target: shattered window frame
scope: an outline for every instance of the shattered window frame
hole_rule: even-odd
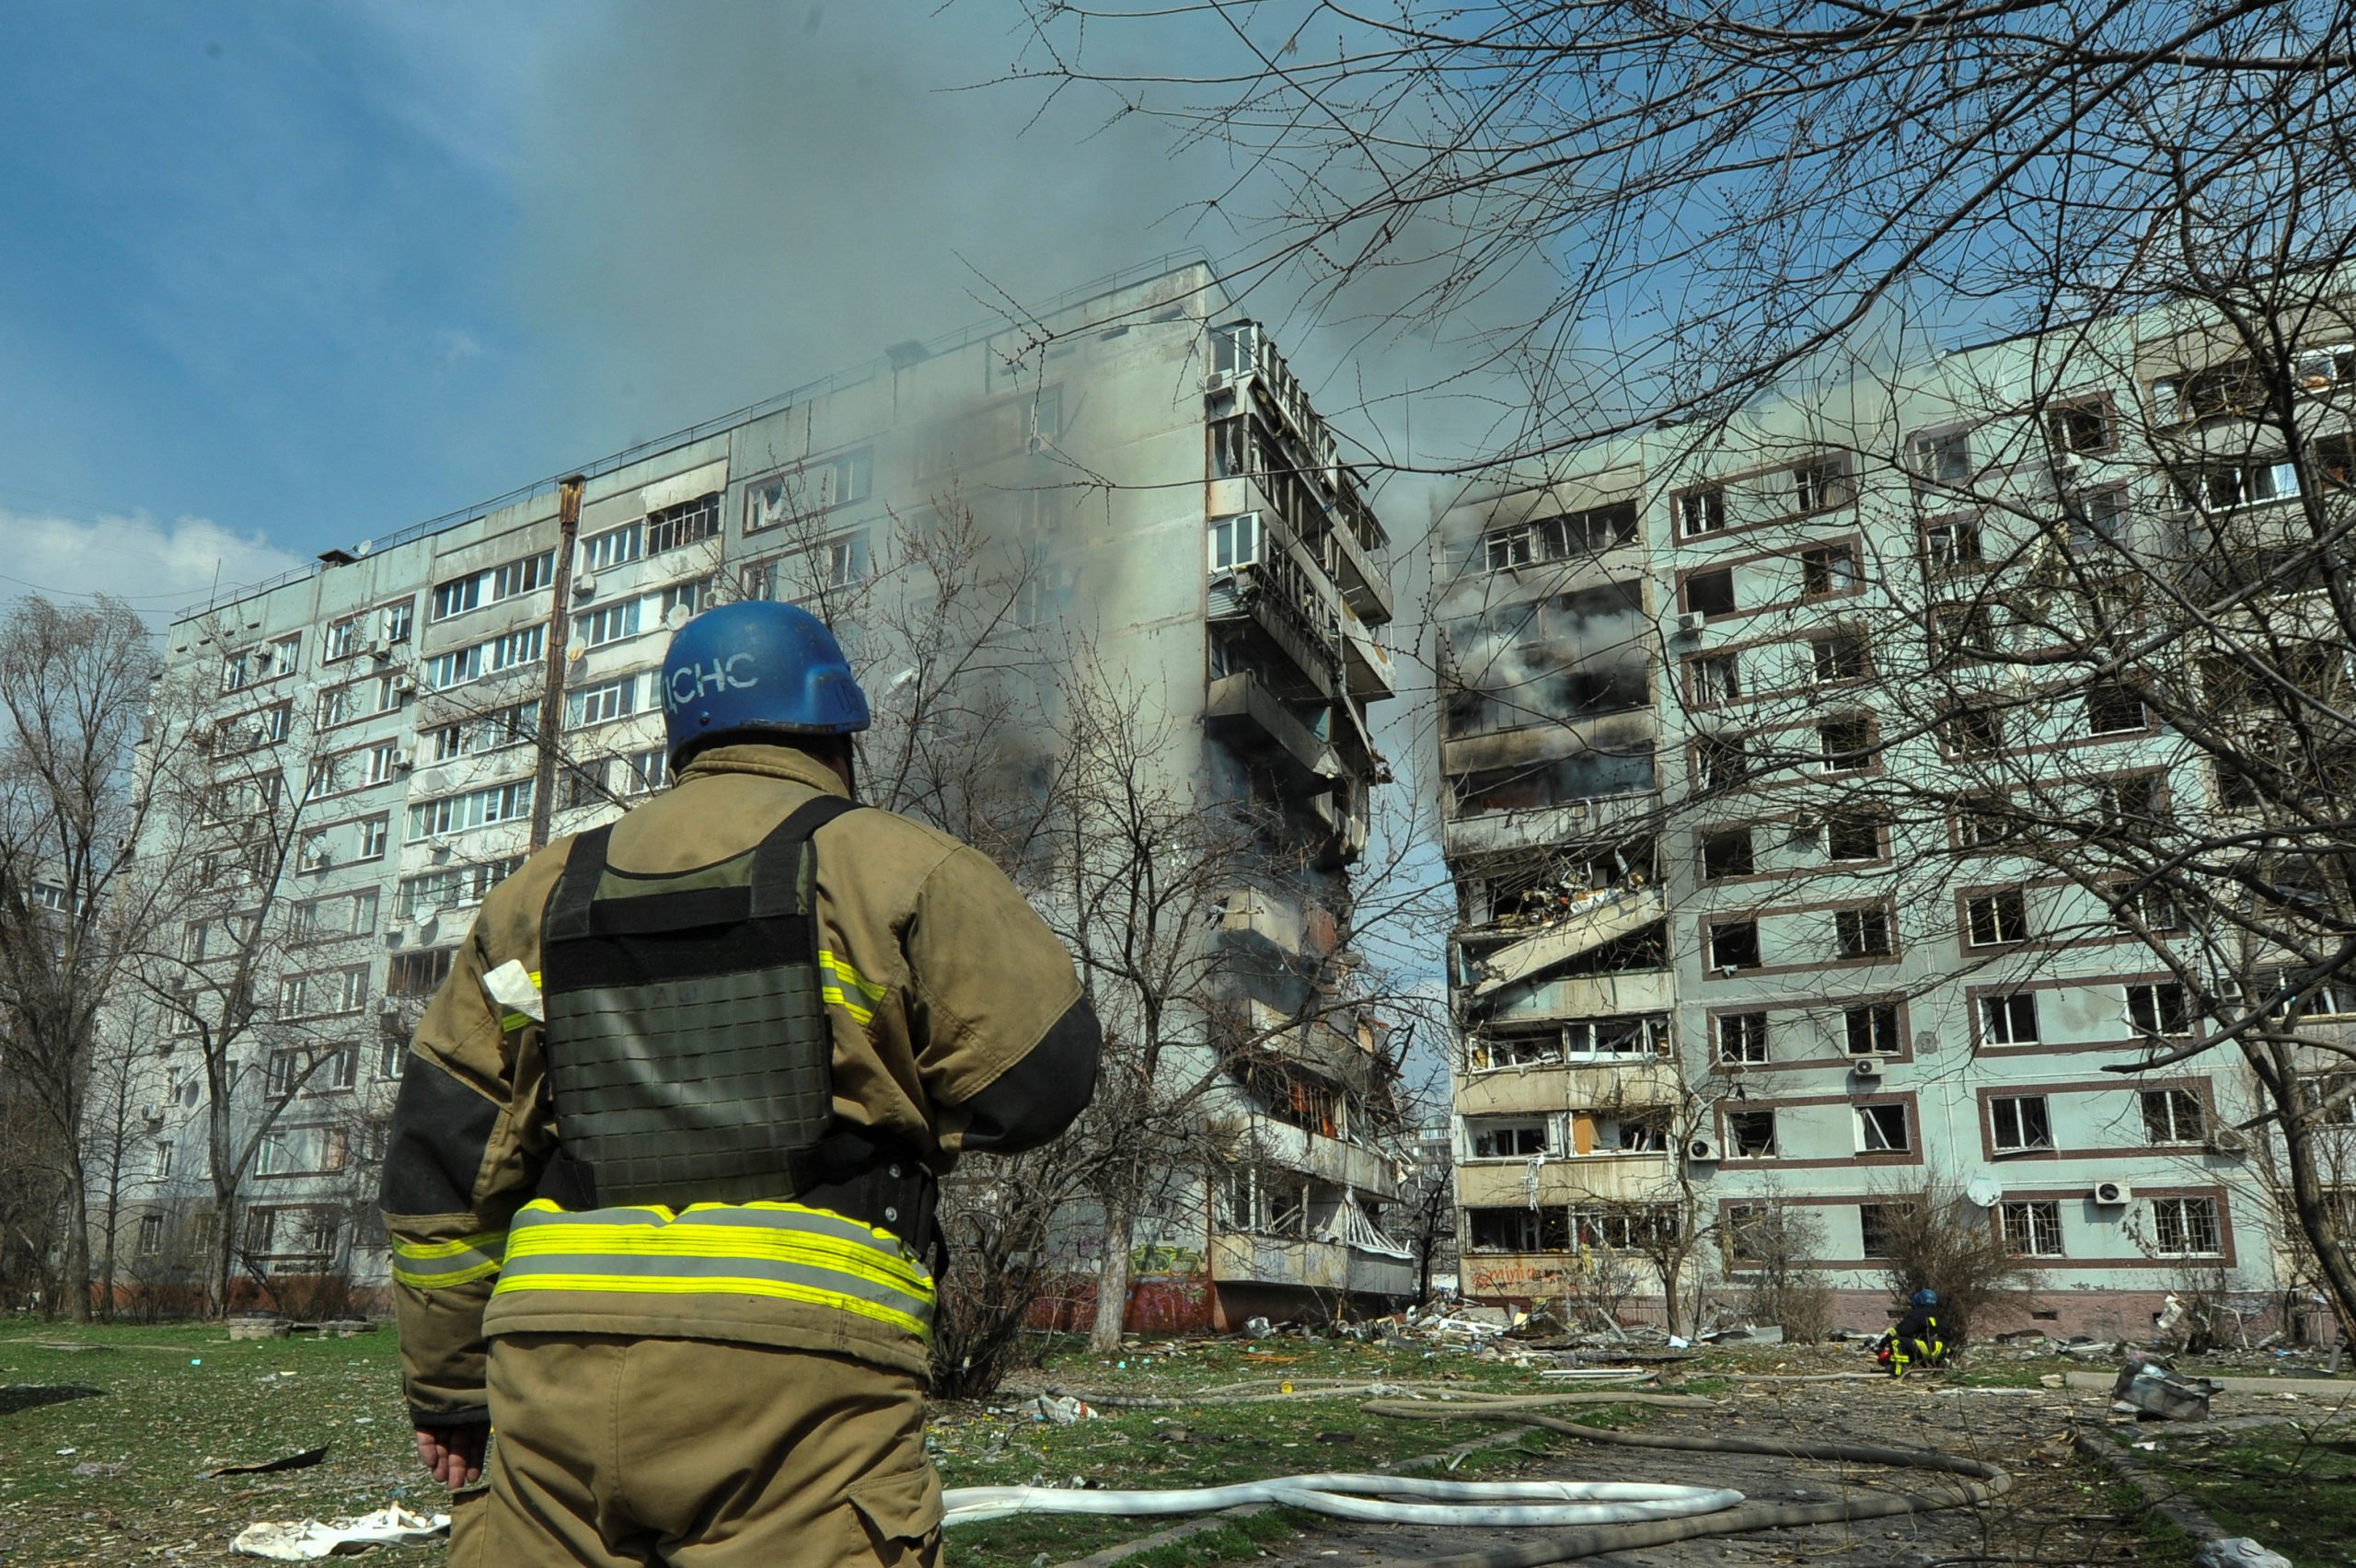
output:
[[[1773,1159],[1779,1157],[1776,1119],[1778,1114],[1772,1107],[1726,1113],[1727,1145],[1734,1157],[1739,1159]]]
[[[1864,1103],[1854,1107],[1858,1143],[1859,1153],[1907,1153],[1912,1151],[1911,1118],[1905,1102],[1900,1100]]]
[[[1985,1043],[2001,1045],[2041,1044],[2041,1028],[2036,994],[2032,991],[2018,991],[1981,997],[1981,1017]]]
[[[1999,1153],[2050,1151],[2056,1147],[2051,1134],[2050,1107],[2047,1094],[1995,1095],[1989,1100],[1992,1147]]]

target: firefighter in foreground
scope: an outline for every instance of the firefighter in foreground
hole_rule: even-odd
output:
[[[662,671],[674,787],[606,827],[553,842],[491,892],[418,1028],[394,1116],[383,1184],[407,1393],[424,1463],[453,1487],[481,1472],[490,1429],[489,1494],[453,1546],[453,1564],[737,1565],[938,1562],[941,1485],[923,1447],[921,1400],[940,1255],[935,1182],[962,1151],[1030,1148],[1061,1133],[1092,1095],[1102,1033],[1066,951],[1008,880],[975,849],[901,816],[853,804],[850,736],[868,726],[868,705],[825,625],[788,605],[749,602],[709,610],[676,631]]]
[[[1907,1313],[1887,1332],[1877,1348],[1893,1378],[1901,1378],[1915,1361],[1933,1367],[1944,1365],[1946,1352],[1937,1317],[1938,1297],[1934,1289],[1918,1289],[1911,1297]]]

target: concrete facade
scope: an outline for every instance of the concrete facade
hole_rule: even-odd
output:
[[[1314,870],[1238,889],[1210,942],[1276,962],[1239,964],[1233,1000],[1271,1011],[1269,1083],[1313,1085],[1277,1102],[1239,1079],[1207,1101],[1205,1113],[1254,1128],[1268,1159],[1301,1189],[1288,1200],[1205,1192],[1142,1240],[1182,1259],[1211,1289],[1299,1306],[1317,1293],[1398,1294],[1397,1266],[1374,1226],[1398,1185],[1394,1160],[1377,1151],[1389,1087],[1373,1070],[1380,1024],[1339,1004],[1293,1031],[1303,986],[1331,986],[1329,956],[1347,941],[1349,864],[1365,846],[1369,792],[1380,776],[1366,708],[1392,695],[1386,536],[1297,381],[1257,326],[1234,316],[1204,266],[1182,263],[1079,293],[1041,316],[1046,331],[976,331],[896,347],[875,363],[584,468],[571,559],[562,559],[561,485],[543,481],[472,512],[326,555],[310,571],[179,617],[169,630],[173,668],[223,670],[218,713],[280,734],[290,788],[303,791],[300,863],[279,898],[346,901],[355,979],[323,990],[359,1051],[360,1072],[289,1103],[279,1124],[297,1142],[312,1121],[380,1125],[405,1035],[485,892],[528,851],[536,804],[560,835],[597,824],[664,782],[659,667],[669,628],[709,603],[737,596],[791,599],[825,612],[849,601],[872,653],[889,657],[893,617],[937,590],[907,572],[910,543],[970,514],[979,565],[1011,585],[1004,614],[1045,659],[1049,674],[1011,681],[1011,699],[1048,704],[1055,662],[1082,649],[1188,736],[1171,762],[1211,800],[1252,801],[1280,813],[1289,835],[1270,855]],[[285,1214],[295,1246],[257,1251],[256,1266],[281,1271],[348,1262],[363,1279],[383,1278],[381,1240],[329,1235],[326,1193],[377,1151],[364,1134],[348,1149],[279,1156],[248,1184],[253,1206]],[[201,1152],[172,1131],[200,1108],[178,1090],[155,1128],[187,1160]],[[563,704],[552,767],[533,738],[547,703]],[[885,663],[873,700],[895,701]],[[552,628],[567,646],[552,671]]]
[[[1970,823],[1919,803],[1963,776],[2002,778],[1931,718],[1925,690],[1949,705],[1992,680],[2009,723],[1999,750],[2040,791],[2155,791],[2177,814],[2225,811],[2201,755],[2165,725],[2077,699],[2039,704],[2033,676],[1958,673],[1937,639],[2027,639],[1968,618],[1991,605],[2020,626],[2070,610],[2070,564],[2213,514],[2186,499],[2182,466],[2206,444],[2249,468],[2247,424],[2179,405],[2219,349],[2184,313],[2158,313],[1946,355],[1931,365],[1831,376],[1811,395],[1754,404],[1719,427],[1664,426],[1468,490],[1436,529],[1445,855],[1459,894],[1451,991],[1465,1043],[1452,1078],[1464,1290],[1490,1300],[1578,1297],[1647,1216],[1715,1232],[1694,1267],[1719,1298],[1740,1296],[1750,1271],[1723,1249],[1738,1220],[1772,1203],[1813,1216],[1808,1256],[1855,1327],[1887,1320],[1876,1209],[1937,1183],[1968,1188],[2032,1269],[2038,1321],[2061,1331],[2138,1332],[2163,1293],[2199,1280],[2258,1313],[2280,1308],[2282,1231],[2261,1147],[2231,1127],[2263,1110],[2238,1052],[2218,1050],[2136,1078],[2101,1069],[2207,1027],[2164,968],[2100,901],[1971,836]],[[2240,491],[2227,561],[2280,525],[2255,491]],[[2339,389],[2350,331],[2339,321],[2316,337],[2317,387]],[[2337,430],[2346,419],[2317,394],[2314,416]]]

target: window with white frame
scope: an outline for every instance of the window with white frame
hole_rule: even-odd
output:
[[[1859,582],[1858,559],[1854,547],[1842,545],[1811,547],[1803,550],[1801,556],[1803,592],[1806,597],[1819,597],[1847,593],[1855,589]]]
[[[430,619],[438,622],[475,609],[483,602],[482,593],[487,573],[475,572],[435,585],[430,602]]]
[[[649,557],[716,536],[721,531],[720,493],[716,491],[676,504],[650,512],[644,521],[644,554]]]
[[[388,782],[397,773],[401,756],[401,747],[397,741],[388,740],[370,745],[361,753],[360,786],[364,788]]]
[[[1680,534],[1685,536],[1694,536],[1722,531],[1727,525],[1726,492],[1723,487],[1709,487],[1687,492],[1676,498]]]
[[[1743,695],[1738,654],[1727,653],[1695,659],[1692,664],[1693,696],[1698,702],[1715,702],[1738,699]]]
[[[641,600],[634,597],[601,607],[575,617],[574,640],[581,647],[593,649],[637,635],[641,628]]]
[[[1854,496],[1846,463],[1839,458],[1828,458],[1799,465],[1790,470],[1796,511],[1808,513],[1846,504]]]
[[[1718,1061],[1728,1064],[1763,1064],[1769,1060],[1769,1033],[1768,1016],[1763,1010],[1718,1014],[1714,1020]]]
[[[2301,492],[2296,463],[2286,460],[2258,459],[2211,465],[2180,476],[2177,483],[2185,505],[2211,513],[2294,498]]]
[[[387,853],[389,836],[389,817],[386,813],[360,819],[356,824],[360,844],[357,859],[365,860],[380,859]]]
[[[603,571],[637,560],[641,557],[641,522],[635,521],[589,536],[582,541],[581,571],[585,573]]]
[[[1817,726],[1818,749],[1817,770],[1827,775],[1865,770],[1872,762],[1875,746],[1875,727],[1871,718],[1852,715],[1826,720]]]
[[[463,648],[433,656],[425,662],[426,686],[440,691],[544,659],[546,651],[546,625],[541,622]]]
[[[636,710],[641,679],[637,674],[583,688],[572,694],[568,699],[567,728],[576,729],[610,721],[629,715]]]
[[[1778,1152],[1776,1131],[1776,1113],[1772,1110],[1729,1112],[1725,1120],[1734,1156],[1745,1159],[1774,1158]]]
[[[716,579],[708,575],[667,585],[662,590],[661,615],[666,625],[675,611],[683,611],[690,617],[715,604]]]
[[[1877,905],[1835,912],[1835,956],[1842,959],[1889,956],[1895,951],[1894,929],[1888,907]]]
[[[1531,564],[1534,558],[1532,533],[1526,525],[1515,526],[1493,531],[1483,536],[1486,570],[1492,571],[1505,571]]]
[[[1924,525],[1922,531],[1925,559],[1933,571],[1952,571],[1979,565],[1982,561],[1981,533],[1976,518],[1952,517]]]
[[[1668,1049],[1669,1024],[1666,1013],[1618,1016],[1568,1020],[1563,1027],[1562,1038],[1565,1053],[1571,1057],[1596,1056],[1607,1057],[1657,1055]]]
[[[1959,484],[1969,480],[1974,472],[1969,433],[1965,432],[1948,432],[1916,436],[1912,444],[1914,470],[1922,477],[1937,484]]]
[[[1843,1035],[1848,1053],[1853,1055],[1896,1054],[1900,1048],[1899,1006],[1892,1001],[1847,1008],[1843,1014]]]
[[[2210,1196],[2176,1196],[2151,1199],[2154,1251],[2165,1256],[2204,1256],[2220,1254],[2222,1248],[2217,1201]]]
[[[1542,1117],[1523,1119],[1469,1117],[1465,1121],[1472,1159],[1519,1158],[1550,1153],[1547,1123]]]
[[[2155,982],[2125,986],[2128,1020],[2138,1033],[2148,1035],[2183,1035],[2191,1032],[2193,1012],[2186,987],[2178,982]]]
[[[1864,1152],[1901,1152],[1911,1148],[1911,1136],[1906,1107],[1902,1102],[1861,1105],[1856,1108],[1859,1149]]]
[[[872,575],[872,561],[868,529],[861,527],[836,536],[826,542],[814,554],[823,572],[821,581],[826,587],[846,588],[865,581]]]
[[[2153,1144],[2198,1143],[2205,1136],[2207,1120],[2201,1100],[2192,1091],[2182,1088],[2140,1090],[2139,1097],[2146,1142]]]
[[[460,831],[530,815],[535,781],[527,778],[430,800],[410,805],[409,812],[408,836],[411,839]]]
[[[259,1156],[258,1173],[266,1176],[329,1172],[344,1169],[349,1147],[344,1129],[330,1124],[297,1124],[273,1127],[265,1137]]]
[[[2042,1095],[1993,1097],[1990,1101],[1992,1147],[2001,1152],[2017,1152],[2053,1148],[2048,1100]]]
[[[1808,679],[1814,684],[1824,684],[1863,677],[1870,673],[1870,660],[1866,640],[1862,633],[1846,632],[1811,640],[1807,668]]]
[[[872,452],[867,448],[807,460],[799,467],[756,481],[747,490],[745,531],[750,534],[866,500],[872,488]]]
[[[632,755],[627,759],[628,770],[623,782],[626,791],[632,793],[648,793],[662,788],[670,782],[667,747],[657,746]]]
[[[1985,997],[1981,999],[1981,1020],[1986,1042],[1992,1044],[2020,1044],[2038,1043],[2040,1038],[2037,999],[2034,993],[2019,992],[2000,996]]]
[[[2060,1257],[2064,1255],[2062,1235],[2060,1204],[2052,1199],[2004,1202],[2000,1206],[2000,1222],[2006,1250],[2015,1256]]]
[[[1215,574],[1259,562],[1261,546],[1258,513],[1246,513],[1211,519],[1207,525],[1208,569]]]
[[[1967,936],[1969,946],[1978,947],[2006,944],[2027,940],[2029,935],[2025,894],[2018,890],[2008,890],[1969,898],[1967,902]]]

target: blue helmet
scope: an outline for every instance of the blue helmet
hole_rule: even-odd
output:
[[[724,740],[850,734],[869,728],[870,709],[834,635],[819,618],[798,607],[768,601],[747,601],[718,606],[690,618],[672,638],[661,673],[670,764],[681,767],[684,753]]]
[[[1935,1307],[1938,1303],[1937,1294],[1934,1290],[1924,1288],[1916,1291],[1911,1297],[1910,1305],[1916,1308],[1925,1308]]]

